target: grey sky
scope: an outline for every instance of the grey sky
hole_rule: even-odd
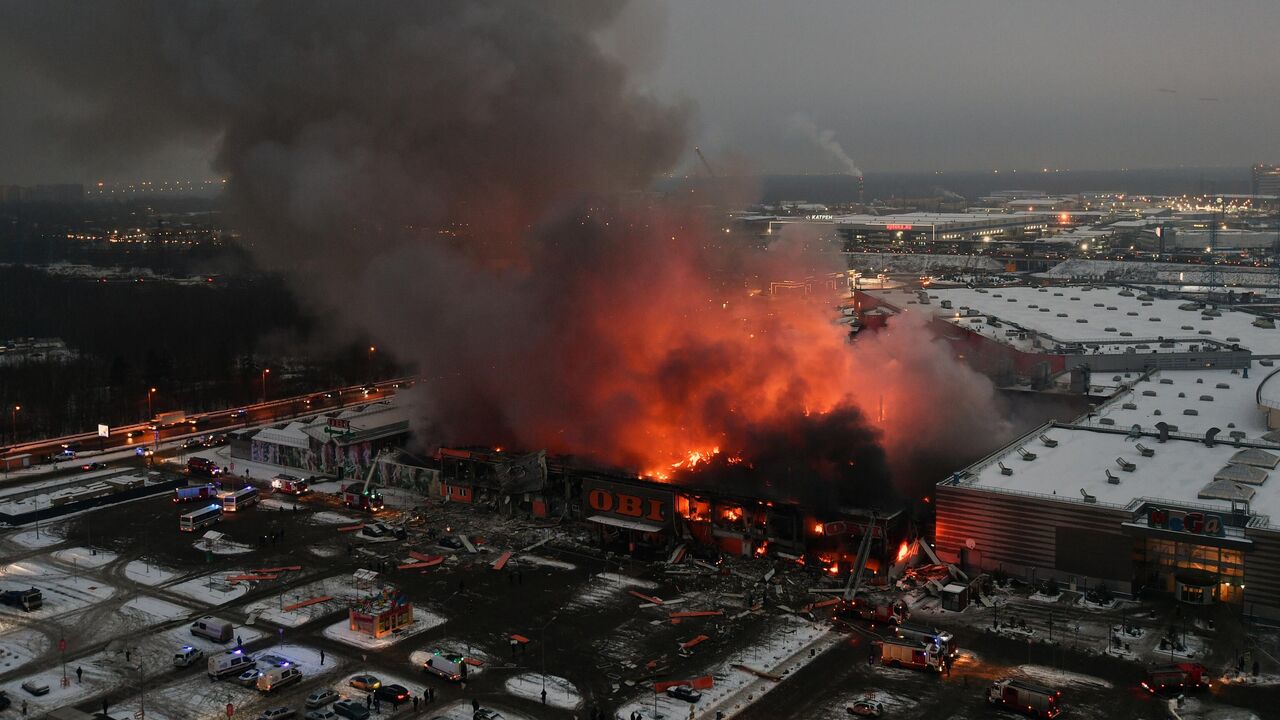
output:
[[[1186,165],[1246,165],[1259,160],[1280,160],[1280,79],[1279,4],[1273,0],[1231,0],[1215,3],[1186,0],[951,0],[876,2],[809,0],[686,0],[659,7],[644,0],[623,17],[629,28],[610,41],[638,68],[637,82],[664,97],[688,97],[697,104],[695,138],[715,163],[764,172],[826,172],[840,166],[793,129],[797,114],[831,132],[855,162],[866,171],[1058,167],[1105,168]],[[205,177],[212,140],[195,136],[162,146],[154,156],[55,153],[47,131],[77,106],[31,73],[19,56],[0,50],[0,183],[108,179]],[[16,6],[0,4],[0,19]],[[111,136],[104,132],[102,148],[110,148]]]

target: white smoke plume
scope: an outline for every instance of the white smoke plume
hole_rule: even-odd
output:
[[[789,117],[786,122],[787,130],[803,138],[824,152],[837,163],[846,174],[857,176],[864,174],[836,139],[834,131],[827,129],[822,129],[807,115],[798,113]]]

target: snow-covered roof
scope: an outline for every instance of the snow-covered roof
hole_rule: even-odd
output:
[[[1052,287],[1009,286],[997,288],[929,288],[930,309],[941,318],[968,329],[988,324],[987,317],[1000,321],[998,337],[1011,337],[1019,328],[1048,337],[1043,344],[1063,343],[1092,344],[1147,342],[1148,346],[1137,351],[1160,352],[1159,339],[1179,341],[1181,345],[1199,344],[1227,348],[1237,345],[1258,355],[1280,355],[1280,329],[1255,326],[1257,316],[1230,306],[1192,309],[1192,304],[1181,298],[1160,298],[1120,286],[1072,286]],[[872,295],[902,307],[914,298],[916,290],[900,291],[871,291]],[[1175,346],[1162,351],[1186,350]],[[949,301],[951,308],[942,308],[943,301]]]
[[[1082,426],[1054,426],[1042,432],[1057,444],[1049,448],[1033,434],[965,470],[958,484],[982,489],[1026,494],[1068,502],[1091,502],[1101,506],[1136,510],[1141,500],[1191,504],[1230,512],[1230,499],[1201,497],[1202,492],[1215,483],[1215,476],[1240,448],[1220,441],[1209,447],[1201,440],[1172,438],[1162,444],[1152,437],[1134,438],[1123,432]],[[1280,482],[1271,481],[1252,488],[1251,512],[1266,517],[1255,520],[1260,523],[1280,524]],[[1036,457],[1028,462],[1016,450],[1023,447]],[[1145,456],[1138,444],[1153,453]]]
[[[1214,482],[1244,483],[1250,485],[1261,485],[1268,479],[1268,473],[1261,468],[1244,465],[1228,464],[1214,475]]]
[[[304,431],[306,427],[303,423],[295,421],[282,428],[267,427],[256,434],[251,438],[255,441],[265,442],[283,446],[304,449],[309,448],[309,437]]]
[[[1239,451],[1232,456],[1230,462],[1239,465],[1250,466],[1261,469],[1274,469],[1280,462],[1280,457],[1271,452],[1255,448],[1250,448]]]
[[[1164,421],[1170,433],[1200,437],[1216,426],[1220,431],[1220,440],[1227,441],[1239,437],[1251,442],[1280,444],[1280,440],[1267,438],[1268,429],[1264,412],[1257,407],[1255,393],[1265,375],[1255,363],[1247,378],[1241,370],[1164,370],[1145,375],[1138,372],[1118,373],[1094,372],[1090,383],[1111,382],[1123,388],[1093,413],[1078,420],[1082,424],[1128,429],[1135,425],[1147,432],[1158,432],[1157,424]]]

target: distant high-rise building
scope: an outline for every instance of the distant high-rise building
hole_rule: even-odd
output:
[[[1270,164],[1257,164],[1252,167],[1252,195],[1280,195],[1280,165]]]

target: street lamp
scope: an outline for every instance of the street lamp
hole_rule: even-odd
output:
[[[267,397],[267,391],[266,387],[267,376],[270,372],[270,368],[264,368],[261,375],[262,393],[262,400],[265,404]]]
[[[18,438],[16,422],[16,414],[21,410],[21,406],[15,404],[12,409],[11,414],[11,418],[13,439],[16,444]]]
[[[153,395],[157,392],[157,388],[151,387],[148,392],[147,396],[148,408],[148,419],[154,418],[152,400]]]

